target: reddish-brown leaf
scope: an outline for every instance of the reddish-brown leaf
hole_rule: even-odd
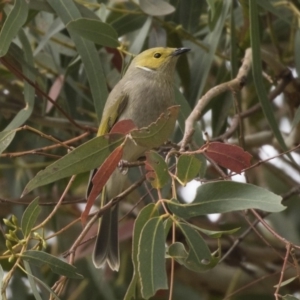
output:
[[[207,149],[205,151],[206,156],[214,161],[221,166],[226,168],[237,173],[241,173],[245,169],[251,166],[250,162],[252,157],[251,154],[245,151],[241,147],[234,145],[226,144],[218,142],[213,142],[206,145],[202,147]]]
[[[85,224],[91,208],[93,205],[96,199],[102,190],[112,173],[113,173],[122,157],[123,153],[123,147],[124,146],[120,145],[110,154],[104,162],[98,169],[92,180],[93,186],[88,198],[86,206],[81,216],[81,220],[82,224]]]
[[[127,134],[134,129],[136,129],[137,128],[132,120],[128,119],[124,120],[122,120],[118,122],[114,125],[110,131],[110,133],[114,133]]]

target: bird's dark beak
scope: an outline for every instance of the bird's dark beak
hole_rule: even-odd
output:
[[[177,48],[172,54],[172,56],[177,56],[187,52],[191,50],[191,49],[183,47],[184,48]]]

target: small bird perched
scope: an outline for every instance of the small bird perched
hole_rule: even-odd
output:
[[[176,62],[180,55],[191,50],[187,48],[169,48],[157,47],[142,52],[133,59],[124,76],[112,90],[106,102],[98,132],[98,136],[108,133],[117,121],[131,119],[138,128],[145,127],[156,121],[160,115],[166,111],[168,107],[174,104],[174,90],[173,85]],[[118,224],[118,204],[102,215],[93,255],[93,260],[94,264],[98,269],[107,262],[111,269],[117,271],[119,268]],[[126,180],[126,176],[122,174],[120,170],[116,169],[113,173],[103,189],[102,202],[102,206],[123,191]],[[122,159],[128,161],[136,161],[146,150],[145,148],[135,145],[132,141],[128,141],[125,146]],[[90,181],[87,194],[91,191],[91,181]]]

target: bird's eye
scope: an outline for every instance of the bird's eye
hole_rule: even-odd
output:
[[[161,54],[159,53],[155,53],[154,56],[156,58],[160,58],[161,56]]]

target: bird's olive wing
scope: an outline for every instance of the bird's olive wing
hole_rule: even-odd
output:
[[[127,94],[123,94],[111,105],[110,105],[104,109],[104,111],[98,131],[97,135],[99,136],[109,132],[113,126],[118,120],[120,116],[126,107],[128,102],[128,98],[129,98]]]

